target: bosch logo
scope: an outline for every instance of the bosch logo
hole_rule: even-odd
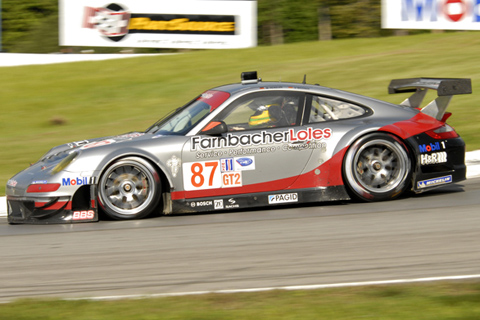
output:
[[[209,206],[213,205],[213,202],[210,200],[206,200],[208,201],[200,201],[196,202],[196,206],[200,207]]]

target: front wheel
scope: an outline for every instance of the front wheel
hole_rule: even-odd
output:
[[[101,175],[98,187],[98,195],[100,204],[105,213],[110,217],[117,220],[141,219],[152,213],[157,206],[161,194],[160,179],[158,174],[150,163],[143,159],[135,157],[121,159],[113,164]]]
[[[401,195],[409,185],[409,181],[411,176],[411,163],[407,148],[401,140],[392,135],[384,133],[376,133],[367,135],[359,139],[350,147],[345,156],[343,167],[343,172],[345,183],[354,196],[363,200],[370,201],[379,201],[393,199]]]

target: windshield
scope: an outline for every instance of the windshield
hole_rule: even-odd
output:
[[[153,126],[146,130],[147,133],[160,133],[166,135],[184,135],[207,116],[227,99],[231,95],[221,91],[207,91],[190,103],[183,107],[176,110],[157,122]]]

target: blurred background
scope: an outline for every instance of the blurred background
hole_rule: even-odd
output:
[[[258,10],[257,23],[258,45],[263,46],[275,45],[307,41],[353,38],[362,38],[423,33],[430,32],[426,30],[394,30],[381,28],[381,0],[298,0],[294,1],[282,0],[258,0],[257,5]],[[171,49],[125,48],[117,48],[63,47],[59,46],[59,0],[1,0],[2,14],[2,48],[3,52],[20,53],[83,52],[93,48],[97,53],[127,51],[133,52],[171,52]]]

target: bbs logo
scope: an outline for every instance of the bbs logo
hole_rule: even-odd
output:
[[[89,220],[94,219],[95,215],[95,212],[92,210],[84,210],[82,211],[74,211],[73,214],[72,218],[74,221],[83,220]]]

